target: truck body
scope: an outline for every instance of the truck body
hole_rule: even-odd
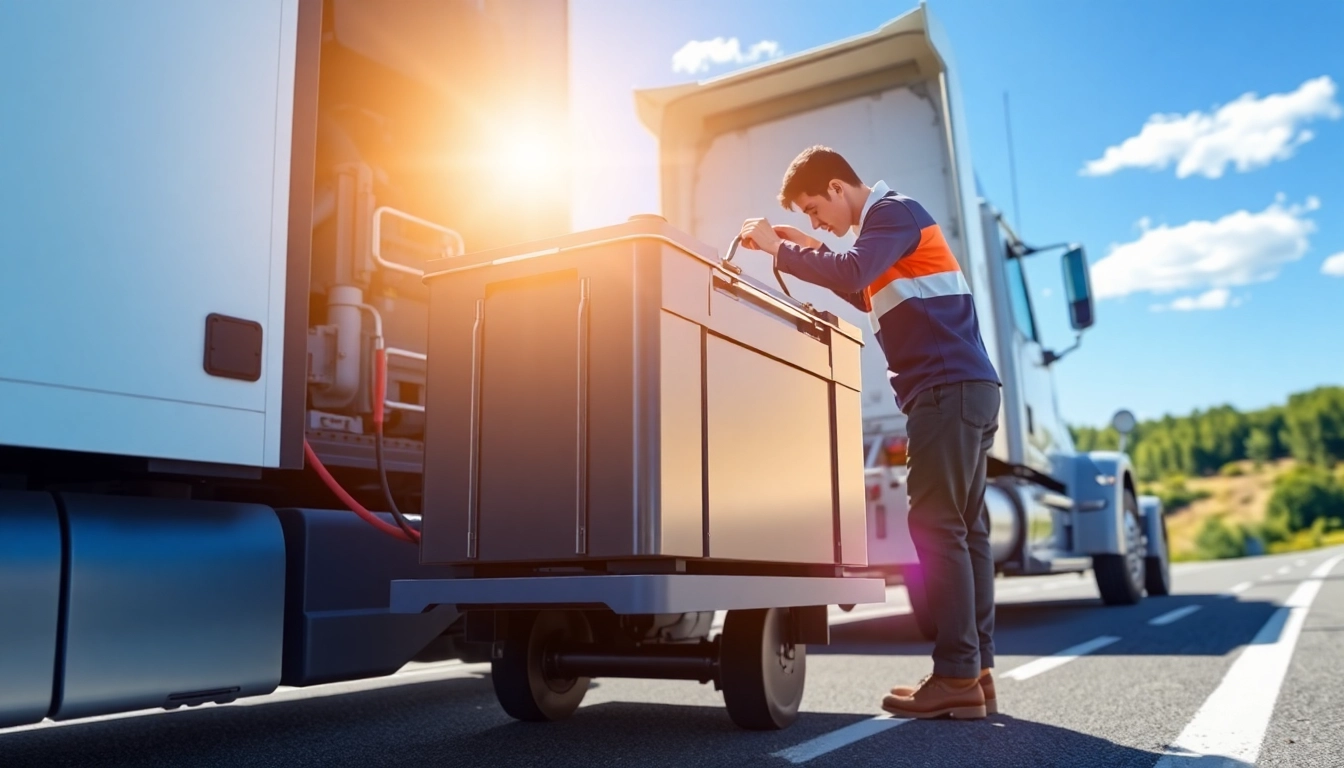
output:
[[[429,260],[569,231],[568,179],[560,169],[526,168],[530,204],[518,208],[519,160],[563,150],[568,100],[567,4],[561,0],[371,3],[360,0],[260,0],[243,4],[130,2],[98,5],[59,0],[0,6],[0,91],[4,98],[0,175],[11,181],[0,195],[0,270],[13,295],[0,309],[0,706],[0,727],[143,708],[225,701],[291,686],[389,674],[461,622],[449,606],[412,616],[389,613],[389,581],[445,573],[420,564],[416,546],[377,534],[314,475],[305,446],[359,504],[386,510],[375,466],[375,346],[387,354],[384,469],[393,495],[417,525],[422,474],[428,293],[420,272]]]
[[[662,208],[669,221],[707,242],[728,242],[748,217],[761,216],[811,232],[805,214],[782,210],[776,198],[784,171],[801,150],[820,143],[841,152],[868,184],[880,179],[920,202],[939,223],[971,287],[985,345],[1004,385],[999,429],[990,452],[992,482],[986,493],[996,567],[1005,574],[1028,575],[1095,569],[1107,602],[1130,602],[1147,590],[1163,594],[1167,582],[1161,514],[1140,511],[1133,470],[1123,454],[1078,453],[1057,408],[1051,367],[1061,356],[1042,346],[1021,262],[1032,253],[982,196],[974,171],[950,46],[933,17],[922,6],[870,33],[705,81],[638,92],[635,102],[643,123],[659,140]],[[867,457],[869,564],[919,580],[918,559],[908,533],[904,462],[904,418],[895,403],[886,363],[867,316],[826,289],[784,277],[792,296],[868,329],[863,356],[863,415]],[[736,260],[760,281],[773,282],[769,255],[749,251]],[[812,232],[835,251],[847,249],[855,238]],[[1079,248],[1064,256],[1065,265],[1087,269]],[[1074,317],[1079,333],[1091,323],[1090,295],[1085,300],[1087,317]],[[920,614],[923,588],[911,587],[911,598]]]

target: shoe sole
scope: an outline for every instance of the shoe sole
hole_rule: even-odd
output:
[[[986,710],[987,716],[992,715],[997,715],[999,712],[996,698],[986,699]],[[902,695],[893,690],[891,695]],[[910,695],[909,692],[905,692],[904,695]]]
[[[884,704],[882,709],[895,717],[917,719],[936,719],[946,717],[965,720],[980,719],[987,717],[987,705],[973,706],[953,707],[923,712],[914,712],[888,706]]]

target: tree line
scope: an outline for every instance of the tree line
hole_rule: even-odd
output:
[[[1232,461],[1250,460],[1258,464],[1288,457],[1322,468],[1330,468],[1344,460],[1344,387],[1324,387],[1291,395],[1286,404],[1244,413],[1229,405],[1195,411],[1187,416],[1168,416],[1141,422],[1129,437],[1126,449],[1142,481],[1150,482],[1162,480],[1175,475],[1204,476],[1215,474]],[[1113,428],[1070,427],[1078,451],[1118,449],[1119,436]]]
[[[1262,522],[1250,525],[1230,525],[1217,515],[1205,520],[1196,540],[1196,557],[1203,559],[1234,557],[1268,551],[1288,551],[1305,546],[1321,546],[1329,533],[1344,529],[1344,387],[1323,387],[1290,396],[1286,404],[1245,413],[1226,405],[1180,417],[1168,416],[1139,424],[1125,447],[1145,485],[1142,492],[1157,494],[1169,514],[1209,494],[1188,489],[1183,481],[1189,476],[1238,473],[1241,461],[1250,460],[1257,465],[1292,456],[1298,465],[1277,478]],[[1071,428],[1078,450],[1116,450],[1120,440],[1114,428]]]

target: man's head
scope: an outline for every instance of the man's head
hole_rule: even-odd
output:
[[[795,158],[786,172],[778,199],[786,210],[796,209],[809,216],[813,228],[843,235],[857,223],[867,198],[868,192],[851,166],[841,155],[830,148],[818,145],[806,149]]]

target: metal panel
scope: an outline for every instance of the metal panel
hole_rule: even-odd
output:
[[[7,343],[0,359],[0,378],[9,382],[0,405],[6,444],[237,464],[277,466],[279,459],[290,167],[299,0],[266,0],[244,4],[163,3],[146,0],[91,4],[74,0],[0,4],[0,86],[7,112],[24,118],[5,122],[6,151],[0,153],[0,178],[23,181],[0,194],[0,227],[7,235],[0,252],[8,283],[25,286],[25,301],[0,303],[0,327],[27,329]],[[213,310],[266,325],[262,380],[248,383],[211,377],[201,367],[205,315]],[[181,435],[211,434],[211,440],[181,439]]]
[[[662,331],[660,377],[660,458],[659,553],[664,555],[704,557],[704,526],[702,398],[702,331],[700,326],[663,311],[661,318]]]
[[[718,282],[710,297],[710,316],[705,324],[710,330],[823,377],[830,377],[830,356],[826,344],[799,331],[797,318],[768,307],[764,307],[753,301],[750,293],[744,290],[741,294],[721,289],[726,283]]]
[[[580,428],[579,380],[580,282],[577,271],[567,270],[491,284],[487,289],[480,399],[480,449],[479,554],[483,560],[529,560],[574,557],[581,463],[578,443]]]
[[[835,385],[833,391],[835,406],[834,420],[835,480],[840,562],[846,565],[867,565],[866,507],[864,479],[861,404],[859,392]]]
[[[280,525],[273,510],[259,505],[70,494],[62,496],[69,532],[69,574],[63,682],[52,718],[66,719],[202,700],[224,700],[272,692],[279,683],[282,662],[285,565],[285,547]]]
[[[832,445],[832,371],[853,381],[857,360],[829,352],[830,337],[851,344],[820,321],[809,325],[802,310],[787,312],[751,291],[711,294],[712,266],[693,241],[657,222],[638,222],[463,258],[428,276],[431,298],[425,522],[422,561],[438,563],[565,562],[643,557],[702,557],[800,564],[835,562],[837,508]],[[719,372],[702,361],[702,335],[716,328],[735,341],[716,340],[733,351]],[[861,497],[861,462],[840,470]],[[717,526],[729,544],[705,547],[705,527]],[[714,451],[749,454],[747,459],[725,456],[721,473]],[[469,545],[474,530],[480,534],[479,551]]]
[[[861,344],[845,338],[839,334],[831,334],[830,344],[831,362],[831,375],[839,384],[857,391],[862,389],[861,364],[861,352],[863,348]],[[875,340],[869,343],[877,344]]]
[[[706,360],[710,531],[709,557],[720,559],[834,563],[833,500],[831,490],[831,416],[827,382],[714,335],[707,339]]]
[[[24,492],[0,491],[0,682],[0,728],[41,721],[46,716],[51,706],[56,655],[60,601],[62,560],[62,542],[57,508],[50,494]]]

